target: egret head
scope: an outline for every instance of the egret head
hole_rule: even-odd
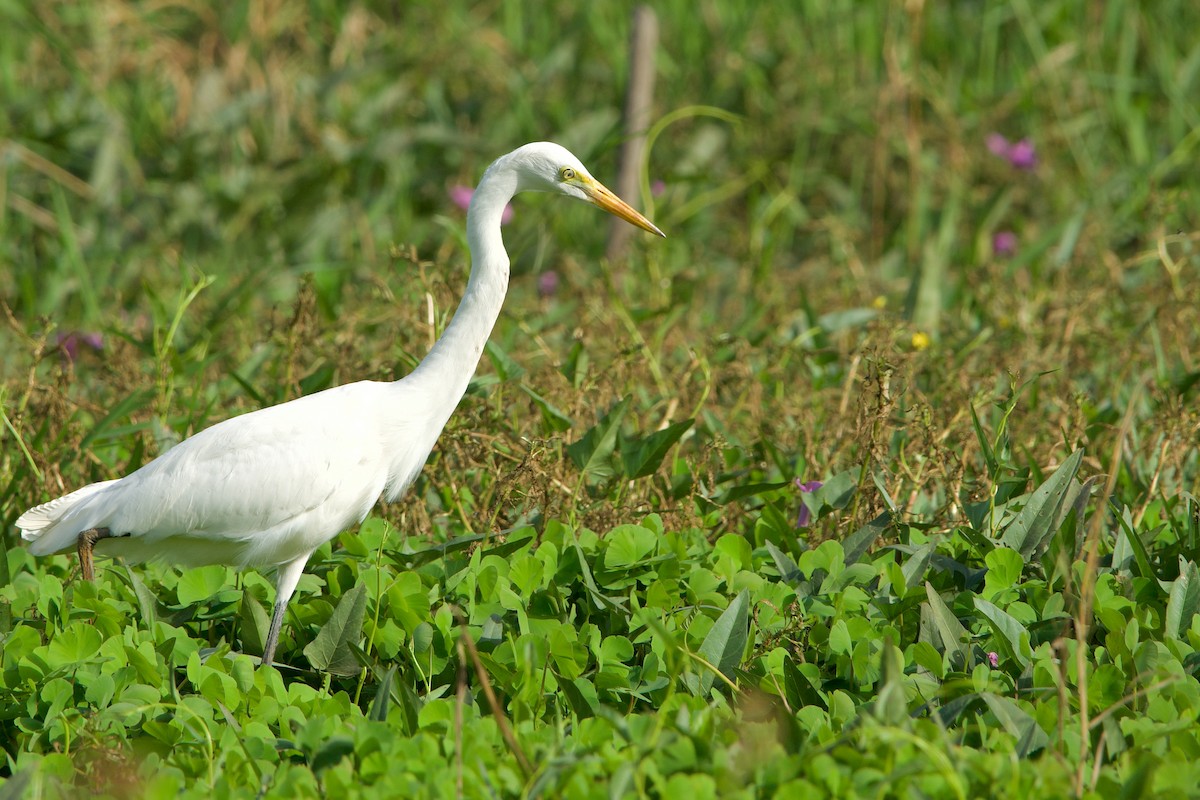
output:
[[[577,157],[561,146],[550,142],[538,142],[525,145],[510,154],[519,177],[518,191],[547,191],[567,195],[594,205],[642,229],[660,236],[666,236],[656,226],[595,179]]]

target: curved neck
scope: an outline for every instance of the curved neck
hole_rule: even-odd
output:
[[[447,418],[464,394],[502,307],[509,280],[509,260],[503,244],[500,228],[503,209],[517,191],[517,177],[511,169],[506,169],[502,159],[493,164],[485,173],[473,195],[467,215],[467,239],[472,261],[472,267],[465,293],[449,325],[430,351],[409,377],[426,381],[439,402],[444,404]]]

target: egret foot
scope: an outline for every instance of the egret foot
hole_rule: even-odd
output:
[[[80,533],[78,539],[78,553],[83,576],[86,581],[94,581],[93,549],[97,541],[113,536],[109,528],[93,528]]]

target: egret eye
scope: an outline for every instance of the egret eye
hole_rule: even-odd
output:
[[[569,167],[562,167],[559,172],[560,180],[565,181],[575,180],[576,176],[576,171]]]

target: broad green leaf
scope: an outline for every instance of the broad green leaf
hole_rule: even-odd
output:
[[[179,605],[190,605],[203,601],[211,600],[223,589],[232,585],[228,575],[229,571],[225,566],[207,566],[185,570],[180,576],[177,591]]]
[[[611,570],[628,568],[638,563],[654,552],[658,538],[653,531],[636,524],[626,524],[615,527],[605,538],[604,567]]]
[[[1200,571],[1193,561],[1185,561],[1181,555],[1179,577],[1172,583],[1165,615],[1165,631],[1167,635],[1183,639],[1186,632],[1191,626],[1192,618],[1200,608]]]
[[[731,680],[734,678],[734,671],[740,664],[749,634],[749,590],[743,590],[734,599],[716,621],[699,648],[698,654],[709,663],[717,667],[721,673]],[[711,672],[705,672],[700,679],[700,695],[707,695],[712,687],[715,677]]]
[[[983,594],[986,599],[993,600],[1001,593],[1011,589],[1017,585],[1021,577],[1025,562],[1019,553],[1008,548],[1000,547],[988,552],[984,559],[987,569]]]
[[[1049,736],[1043,731],[1034,718],[1027,713],[1013,700],[990,692],[982,692],[980,696],[1008,733],[1017,740],[1017,757],[1024,758],[1044,748],[1049,742]]]
[[[714,548],[715,555],[729,559],[732,563],[735,569],[750,570],[753,566],[753,553],[750,544],[743,536],[731,533],[723,535],[717,542]]]
[[[1009,656],[1015,658],[1023,668],[1029,665],[1032,655],[1029,633],[1023,625],[1013,617],[993,604],[976,595],[973,599],[975,607],[987,618],[997,639],[1006,650]]]
[[[906,559],[901,569],[905,582],[905,588],[910,589],[925,582],[931,560],[936,548],[934,543],[930,542],[920,548]]]
[[[644,437],[640,437],[622,442],[621,449],[624,478],[637,479],[653,474],[660,466],[667,453],[694,424],[694,419],[687,419],[670,425],[664,429],[656,431]]]
[[[332,615],[315,637],[302,651],[315,669],[342,675],[358,674],[361,666],[349,645],[359,643],[366,606],[366,587],[358,583],[341,597]]]
[[[879,536],[893,526],[893,518],[890,512],[884,512],[847,537],[843,543],[845,555],[845,564],[850,565],[856,563],[869,549],[877,540]]]
[[[922,622],[922,641],[927,641],[926,634],[936,637],[935,647],[939,645],[941,651],[952,655],[950,663],[956,668],[965,671],[971,662],[968,644],[969,634],[930,583],[926,582],[927,605],[923,607]],[[928,615],[928,626],[925,622]]]
[[[1053,527],[1079,467],[1083,454],[1082,449],[1074,452],[1029,497],[1024,507],[1013,522],[1006,527],[1001,536],[1003,542],[1021,555],[1026,563],[1042,548],[1047,540],[1055,531]]]
[[[270,623],[269,617],[265,610],[251,592],[247,590],[243,592],[239,617],[243,652],[262,654]]]
[[[587,431],[582,438],[566,447],[565,451],[590,484],[602,483],[613,477],[615,471],[611,463],[621,423],[631,403],[632,396],[627,396],[618,403],[593,427]]]
[[[68,665],[78,662],[83,662],[96,657],[103,641],[101,633],[93,626],[82,622],[74,622],[56,634],[49,644],[47,655],[52,666]]]
[[[830,629],[828,640],[829,650],[836,655],[847,655],[852,651],[854,643],[849,631],[849,628],[844,620],[836,620]]]
[[[788,554],[781,550],[773,542],[767,541],[765,546],[782,578],[786,583],[795,585],[803,579],[798,567],[793,559]]]

